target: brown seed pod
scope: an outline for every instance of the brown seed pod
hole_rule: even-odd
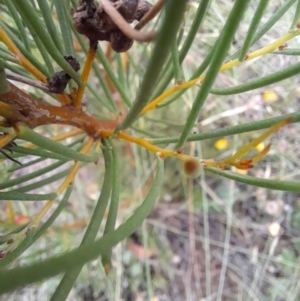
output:
[[[110,36],[110,40],[111,46],[113,50],[119,53],[128,51],[131,47],[133,43],[133,40],[124,35],[120,30],[116,30],[116,31],[111,32]]]
[[[103,0],[98,8],[92,1],[82,0],[73,15],[73,24],[76,30],[81,34],[85,35],[91,42],[106,41],[110,42],[113,50],[117,52],[125,52],[129,50],[133,44],[133,39],[142,42],[149,42],[155,37],[153,32],[143,34],[133,29],[127,24],[132,22],[135,20],[139,20],[151,9],[152,5],[146,1],[138,0]]]

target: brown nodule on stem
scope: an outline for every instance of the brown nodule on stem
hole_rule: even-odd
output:
[[[47,83],[48,91],[51,93],[59,94],[63,93],[65,89],[71,78],[72,77],[63,70],[61,71],[55,72],[53,76],[52,77],[47,79]],[[80,70],[80,65],[76,58],[71,55],[69,55],[64,57],[66,60],[76,72]]]
[[[125,52],[131,48],[134,39],[141,42],[150,42],[154,37],[154,32],[142,33],[135,29],[131,28],[128,23],[132,23],[135,20],[140,20],[150,9],[152,5],[145,1],[139,0],[120,0],[116,1],[112,0],[99,0],[100,4],[98,8],[93,2],[89,1],[83,0],[73,15],[73,23],[76,30],[87,37],[91,41],[106,41],[110,42],[112,49],[117,52]]]

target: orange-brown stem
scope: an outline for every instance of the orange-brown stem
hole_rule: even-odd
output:
[[[46,78],[47,77],[43,74],[27,59],[25,57],[14,43],[9,36],[1,26],[0,27],[0,39],[16,57],[19,61],[20,64],[25,68],[38,79],[42,82],[45,83],[47,82]]]
[[[113,131],[118,124],[118,120],[107,121],[97,119],[80,110],[77,110],[71,106],[58,107],[49,105],[36,100],[17,87],[10,83],[10,92],[0,95],[0,99],[1,101],[10,105],[19,113],[9,118],[6,115],[7,122],[13,126],[19,122],[25,123],[27,125],[32,128],[43,125],[50,124],[64,124],[74,126],[81,129],[91,136],[95,138],[107,135],[108,132]],[[22,118],[18,118],[21,114]],[[0,109],[0,116],[2,113]]]
[[[83,85],[79,87],[74,100],[73,102],[73,106],[77,109],[81,109],[82,107],[82,99],[87,81],[89,76],[96,53],[97,45],[97,43],[92,43],[91,41],[90,46],[86,59],[83,71],[81,77],[81,78]]]

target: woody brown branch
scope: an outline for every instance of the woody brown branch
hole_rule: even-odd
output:
[[[52,106],[36,100],[14,85],[10,83],[10,91],[1,95],[1,101],[5,103],[11,107],[11,111],[15,114],[9,114],[4,110],[0,110],[0,115],[6,118],[7,123],[11,126],[17,126],[18,123],[26,124],[28,127],[33,128],[43,125],[52,124],[63,124],[73,126],[81,129],[94,138],[102,137],[104,131],[113,131],[118,124],[118,120],[113,120],[109,121],[103,120],[99,120],[94,117],[89,115],[81,110],[77,110],[71,106],[64,106],[62,107]]]

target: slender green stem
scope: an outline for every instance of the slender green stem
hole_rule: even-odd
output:
[[[45,174],[59,167],[65,163],[67,162],[65,161],[59,161],[46,167],[40,169],[33,172],[7,181],[2,183],[0,183],[0,189],[5,189],[25,182],[33,179],[40,176]]]
[[[40,10],[43,16],[44,23],[47,30],[52,39],[52,41],[55,45],[58,50],[59,50],[61,54],[64,54],[63,48],[62,46],[61,39],[57,32],[55,25],[53,21],[53,17],[49,6],[48,1],[42,0],[37,0]]]
[[[209,51],[207,55],[201,64],[194,73],[189,80],[195,79],[196,78],[200,76],[206,69],[210,63],[211,61],[214,50],[217,47],[213,46]],[[175,101],[185,93],[188,89],[182,89],[182,90],[178,92],[168,100],[157,106],[157,108],[163,107],[168,105]]]
[[[203,228],[204,234],[205,240],[204,238],[203,246],[205,253],[205,260],[206,290],[206,294],[207,296],[211,295],[211,271],[212,273],[211,264],[211,259],[210,238],[209,240],[210,234],[210,223],[209,219],[210,211],[210,202],[207,197],[206,192],[205,186],[207,185],[204,169],[202,168],[200,171],[200,184],[202,189],[201,190],[201,202],[203,213]],[[200,157],[203,157],[202,147],[201,142],[197,142],[199,143],[196,143],[196,149]]]
[[[46,222],[42,224],[42,225],[36,232],[31,242],[32,245],[48,228],[49,228],[65,207],[70,197],[73,187],[73,185],[69,185],[68,188],[67,188],[63,198],[60,202],[56,209],[53,212]]]
[[[39,37],[39,36],[36,35],[35,30],[35,29],[30,22],[27,25],[28,28],[30,33],[34,40],[38,50],[43,58],[43,59],[48,70],[47,71],[47,76],[49,77],[54,73],[54,69],[52,65],[52,62],[48,53],[42,42]],[[25,19],[26,18],[22,11],[19,11],[19,12],[23,19]]]
[[[217,47],[217,44],[215,44],[212,48],[208,50],[208,53],[203,61],[191,77],[191,80],[196,78],[200,76],[207,68],[210,64],[213,57],[214,52]]]
[[[81,246],[90,245],[95,240],[105,212],[111,192],[112,184],[112,177],[113,171],[112,156],[111,152],[108,146],[102,147],[105,164],[105,172],[104,179],[101,190],[101,194],[99,198],[96,206],[94,210],[93,215],[87,229],[82,241]],[[50,300],[51,301],[61,301],[66,299],[76,280],[83,266],[84,265],[79,265],[67,271]]]
[[[131,105],[131,101],[125,91],[122,85],[118,79],[115,75],[114,72],[111,67],[110,64],[105,56],[104,52],[102,51],[101,47],[98,47],[97,54],[98,59],[99,59],[103,66],[108,76],[113,83],[116,88],[120,94],[121,97],[128,107],[132,106]]]
[[[170,97],[170,98],[158,105],[157,106],[156,108],[160,108],[168,106],[180,98],[188,89],[183,89],[181,90]]]
[[[13,239],[16,233],[17,234],[18,234],[23,230],[29,225],[29,223],[25,223],[27,224],[24,224],[20,226],[19,226],[7,234],[5,235],[0,235],[0,244],[7,243],[7,242],[9,239]]]
[[[185,143],[198,116],[199,112],[203,105],[206,99],[218,73],[221,66],[226,56],[232,40],[237,29],[240,21],[246,8],[249,1],[243,0],[236,0],[220,36],[217,41],[215,45],[216,46],[207,74],[199,91],[193,104],[192,108],[178,142],[175,147],[175,149],[179,149]]]
[[[148,300],[153,300],[153,296],[154,296],[152,279],[151,275],[150,262],[149,258],[145,256],[144,258],[145,264],[144,262],[145,268],[146,280],[147,292],[148,296]],[[149,250],[149,245],[148,240],[149,242],[147,225],[146,221],[144,221],[142,226],[143,240],[143,247],[145,250]]]
[[[25,186],[23,186],[20,188],[14,189],[15,192],[26,192],[43,187],[47,187],[45,186],[67,176],[70,173],[71,169],[72,168],[70,168],[62,171],[58,172],[51,176],[47,178],[36,182]]]
[[[243,61],[252,43],[253,39],[254,36],[258,27],[264,12],[268,4],[269,0],[260,0],[253,17],[248,30],[245,40],[242,47],[240,51],[239,60],[239,61]]]
[[[18,60],[11,55],[8,50],[1,47],[0,48],[0,58],[5,59],[3,60],[11,62],[17,64],[18,64]]]
[[[246,175],[243,175],[236,173],[228,171],[223,171],[218,169],[206,167],[208,168],[204,169],[210,172],[221,176],[227,178],[250,185],[276,190],[291,191],[296,192],[300,192],[300,186],[298,181],[286,181],[280,180],[266,179],[258,178]]]
[[[5,69],[7,69],[13,72],[22,76],[26,77],[31,78],[27,76],[29,75],[28,74],[26,70],[22,67],[21,66],[12,64],[5,61],[3,62]],[[42,73],[45,75],[46,75],[47,71],[46,73]]]
[[[33,7],[36,9],[36,5],[35,0],[30,0],[30,2],[31,2]]]
[[[28,194],[20,193],[12,191],[8,191],[10,192],[0,192],[0,200],[23,201],[43,201],[51,199],[55,199],[57,196],[57,194],[55,193],[43,194]]]
[[[128,128],[137,118],[142,110],[149,100],[158,78],[161,71],[161,66],[163,66],[168,56],[172,44],[176,38],[176,34],[178,30],[185,11],[186,1],[169,1],[167,4],[165,18],[160,31],[158,37],[145,73],[139,87],[136,98],[126,117],[120,125],[116,128],[116,132]]]
[[[48,72],[47,68],[37,60],[35,56],[33,54],[26,50],[23,43],[20,40],[11,30],[4,22],[0,22],[1,25],[6,32],[14,43],[18,48],[23,55],[40,71],[45,75],[47,76]],[[10,70],[14,71],[15,70],[10,69]],[[27,75],[28,77],[28,72]]]
[[[25,238],[24,239],[17,247],[17,248],[3,258],[0,262],[0,269],[2,269],[6,267],[20,256],[30,245],[32,241],[34,235],[36,231],[36,227],[34,226],[29,228]]]
[[[296,8],[294,17],[290,28],[291,30],[295,29],[296,25],[299,23],[300,19],[300,0],[298,0],[297,3],[297,8]]]
[[[59,154],[63,156],[77,161],[88,162],[94,162],[98,159],[98,155],[89,156],[85,155],[82,154],[70,148],[59,143],[55,142],[48,138],[41,135],[30,129],[25,126],[19,126],[18,138],[31,142],[36,145],[42,148],[53,152]]]
[[[62,255],[49,259],[43,262],[36,263],[29,266],[15,268],[4,272],[0,272],[0,295],[13,290],[19,287],[54,276],[76,266],[80,266],[96,258],[100,255],[105,253],[136,230],[140,226],[151,210],[159,193],[163,180],[164,169],[163,166],[163,161],[158,157],[157,173],[153,185],[144,201],[131,217],[114,231],[97,240],[93,243],[85,244],[79,248]]]
[[[81,85],[81,80],[79,74],[74,70],[55,46],[52,41],[49,35],[46,31],[38,15],[31,5],[26,1],[12,0],[20,13],[21,11],[24,16],[24,20],[27,24],[31,24],[34,29],[36,34],[37,34],[44,45],[47,51],[60,67],[64,70],[76,81],[78,85]]]
[[[180,65],[178,53],[178,49],[177,42],[175,39],[174,41],[171,48],[171,54],[173,63],[173,67],[176,83],[183,80]]]
[[[247,123],[226,128],[217,130],[208,131],[203,133],[192,135],[187,138],[187,141],[197,141],[228,136],[231,135],[244,133],[257,130],[266,129],[279,122],[285,120],[289,118],[293,118],[292,123],[300,122],[300,115],[299,111],[294,113],[288,114],[259,121]],[[150,143],[155,144],[160,144],[175,143],[179,140],[179,136],[174,137],[164,138],[151,139],[147,139]]]
[[[71,32],[71,28],[69,23],[68,18],[69,17],[67,11],[66,12],[65,2],[60,0],[54,0],[54,3],[56,10],[61,31],[64,48],[65,49],[64,53],[68,55],[74,55],[74,49],[72,36]]]
[[[12,152],[18,154],[18,153],[23,154],[31,155],[34,156],[38,156],[42,158],[47,158],[61,160],[65,160],[69,161],[73,159],[67,158],[65,157],[67,156],[59,155],[59,154],[43,150],[44,149],[36,149],[28,148],[20,146],[15,146],[13,147],[12,148]]]
[[[126,89],[126,83],[124,69],[123,69],[121,56],[118,52],[117,54],[115,54],[117,64],[118,76],[119,81],[121,84],[124,90]]]
[[[5,71],[4,66],[2,59],[0,59],[0,95],[3,94],[4,94],[10,91],[10,86],[7,80]]]
[[[110,104],[115,102],[109,102],[101,95],[99,95],[99,91],[97,90],[96,89],[93,84],[87,83],[87,87],[90,92],[91,92],[95,99],[95,101],[100,102],[97,104],[100,108],[101,107],[101,111],[102,113],[103,109],[101,106],[102,105],[107,108],[110,112],[115,112],[117,109],[113,106]],[[112,93],[110,93],[109,89],[101,73],[98,68],[94,63],[93,65],[93,70],[96,72],[94,73],[99,72],[101,77],[102,82],[100,82],[100,85],[106,88],[103,88],[104,93],[107,99],[107,97],[107,96],[111,98],[112,98]],[[99,76],[97,74],[98,78],[99,80]],[[97,70],[97,71],[95,70],[96,68]],[[108,94],[105,93],[108,92]]]
[[[298,49],[294,49],[290,48],[288,49],[284,49],[280,51],[276,51],[272,53],[274,54],[287,55],[291,55],[300,56],[300,50]]]
[[[109,208],[109,212],[107,217],[106,226],[105,224],[104,234],[110,233],[111,232],[115,230],[115,225],[117,217],[119,201],[119,190],[120,186],[119,179],[118,156],[112,143],[113,142],[109,142],[109,144],[112,150],[112,159],[113,164],[112,169],[112,191],[110,204]],[[103,266],[110,265],[111,260],[111,256],[112,250],[109,250],[107,254],[103,254],[102,258],[102,262]]]
[[[202,0],[198,7],[195,17],[194,16],[193,22],[190,28],[186,39],[180,51],[179,58],[180,62],[182,62],[186,56],[195,38],[197,33],[199,32],[199,28],[203,20],[206,15],[207,9],[209,8],[210,2],[212,0]]]
[[[93,69],[97,77],[105,95],[108,101],[108,104],[104,101],[102,101],[103,105],[104,105],[111,111],[117,111],[117,108],[114,100],[108,86],[103,77],[99,68],[99,67],[96,62],[93,62]],[[75,35],[81,47],[84,51],[86,53],[88,52],[86,44],[83,39],[73,26],[72,25],[74,35]],[[87,83],[87,87],[91,92],[91,93],[95,95],[96,99],[99,99],[99,93],[96,93],[96,96],[95,94],[91,84]],[[100,99],[102,100],[102,96]]]
[[[58,154],[45,151],[41,149],[36,149],[28,148],[21,146],[15,146],[12,148],[13,154],[10,156],[13,158],[18,158],[23,157],[23,154],[25,154],[33,156],[38,156],[42,158],[40,159],[54,159],[64,161],[71,161],[72,159]],[[68,145],[69,148],[72,147],[80,142],[80,146],[76,146],[73,150],[79,150],[82,145],[82,138],[81,138],[69,144]],[[19,166],[15,169],[25,168],[26,164],[23,164],[23,166]],[[0,159],[5,159],[4,155],[0,155]],[[11,172],[12,170],[13,169],[8,170]]]
[[[188,52],[193,42],[201,24],[203,20],[210,3],[210,0],[202,0],[198,7],[196,14],[193,20],[193,22],[190,28],[186,39],[179,53],[179,60],[180,64],[182,63]],[[173,78],[174,70],[170,65],[166,65],[165,69],[163,70],[162,74],[164,74],[163,78],[158,84],[158,85],[153,94],[153,98],[155,98],[159,96],[166,88],[172,79]]]
[[[112,159],[113,164],[112,169],[112,190],[110,206],[109,207],[109,211],[106,224],[105,226],[104,233],[105,234],[109,233],[115,229],[115,225],[117,216],[119,201],[119,190],[120,186],[119,179],[119,172],[120,174],[118,163],[118,156],[114,147],[112,143],[110,141],[110,146],[112,150]]]
[[[18,31],[21,37],[25,47],[28,52],[31,52],[31,49],[25,28],[12,2],[10,1],[12,0],[4,0],[7,7],[18,29]]]
[[[251,46],[257,42],[261,37],[265,35],[265,33],[269,31],[274,25],[286,12],[294,3],[297,0],[286,0],[283,6],[277,10],[276,11],[272,16],[261,28],[254,36],[252,41]],[[233,54],[230,58],[232,60],[238,58],[240,54],[240,50],[237,51],[237,52]]]
[[[115,112],[117,111],[117,107],[114,99],[113,98],[112,94],[99,68],[96,63],[93,63],[93,69],[97,77],[102,88],[107,101],[104,102],[104,100],[102,101],[107,108],[111,111]],[[103,97],[99,97],[99,93],[98,92],[98,96],[95,98],[100,101],[99,98],[103,99],[101,98]]]
[[[40,162],[46,159],[42,158],[39,158],[34,160],[33,160],[26,163],[22,164],[22,166],[15,166],[9,169],[7,172],[12,172],[28,167]]]
[[[300,72],[300,63],[296,63],[296,64],[261,78],[252,81],[245,84],[242,84],[237,86],[224,89],[211,89],[210,93],[217,95],[231,95],[240,93],[256,89],[258,88],[267,86],[291,77],[299,74]]]

